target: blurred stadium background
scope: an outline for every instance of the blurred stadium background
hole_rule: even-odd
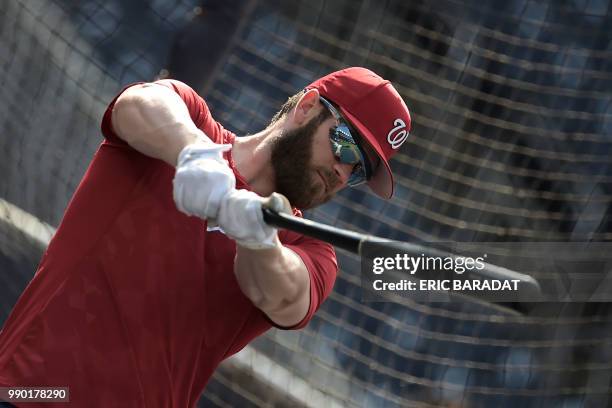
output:
[[[351,65],[368,66],[392,81],[410,107],[414,120],[412,134],[393,164],[398,181],[396,198],[386,203],[365,190],[349,190],[306,216],[327,223],[406,241],[611,241],[612,164],[612,20],[609,0],[441,0],[437,1],[367,0],[266,1],[262,0],[12,0],[0,2],[0,266],[0,324],[34,272],[45,245],[100,140],[99,123],[105,106],[124,84],[164,77],[180,78],[205,96],[216,118],[240,135],[261,130],[285,98],[324,73]],[[608,304],[539,304],[523,317],[465,301],[445,304],[360,302],[359,258],[339,250],[341,270],[334,292],[310,325],[301,332],[272,331],[220,368],[201,398],[202,407],[327,406],[360,407],[612,407],[612,318]]]

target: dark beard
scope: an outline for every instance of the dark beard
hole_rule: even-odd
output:
[[[316,130],[328,115],[318,115],[301,127],[283,132],[273,143],[271,156],[275,177],[275,190],[287,197],[292,206],[302,209],[307,209],[326,201],[331,197],[319,201],[315,200],[319,191],[314,179],[314,172],[312,168],[312,162],[313,142]]]

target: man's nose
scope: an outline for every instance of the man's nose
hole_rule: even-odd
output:
[[[334,171],[336,175],[342,186],[345,186],[351,174],[354,167],[354,164],[347,164],[337,161],[334,165]]]

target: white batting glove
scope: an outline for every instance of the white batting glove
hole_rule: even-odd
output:
[[[291,208],[288,200],[283,196],[277,193],[273,193],[270,197],[264,198],[251,191],[245,190],[234,190],[222,201],[218,216],[216,221],[226,235],[235,240],[238,245],[257,250],[261,249],[274,248],[276,245],[277,229],[267,225],[263,219],[262,206],[268,207],[280,212],[291,212]]]
[[[222,155],[222,153],[231,149],[231,145],[209,144],[196,144],[187,145],[180,153],[178,157],[176,171],[173,183],[173,195],[176,206],[182,212],[188,215],[194,215],[204,219],[213,219],[217,217],[221,203],[235,188],[235,175]]]

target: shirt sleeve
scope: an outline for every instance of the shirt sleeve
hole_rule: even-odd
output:
[[[185,103],[188,109],[191,118],[196,126],[201,129],[205,126],[210,117],[210,111],[204,99],[193,89],[184,83],[176,80],[168,79],[153,82],[156,84],[167,87],[177,93]],[[103,116],[101,127],[101,131],[105,138],[107,143],[119,146],[128,146],[127,143],[117,136],[112,126],[111,116],[114,105],[119,96],[126,90],[131,87],[144,82],[138,82],[129,85],[122,89],[115,97],[108,106]],[[218,141],[212,140],[218,143]]]
[[[288,327],[284,327],[274,323],[271,319],[268,319],[272,325],[280,329],[289,330],[295,330],[303,328],[307,325],[324,301],[330,294],[333,288],[337,274],[338,269],[335,251],[332,245],[318,240],[287,231],[281,231],[281,239],[285,246],[289,248],[299,255],[306,266],[310,279],[310,302],[308,310],[305,317],[298,324]]]

